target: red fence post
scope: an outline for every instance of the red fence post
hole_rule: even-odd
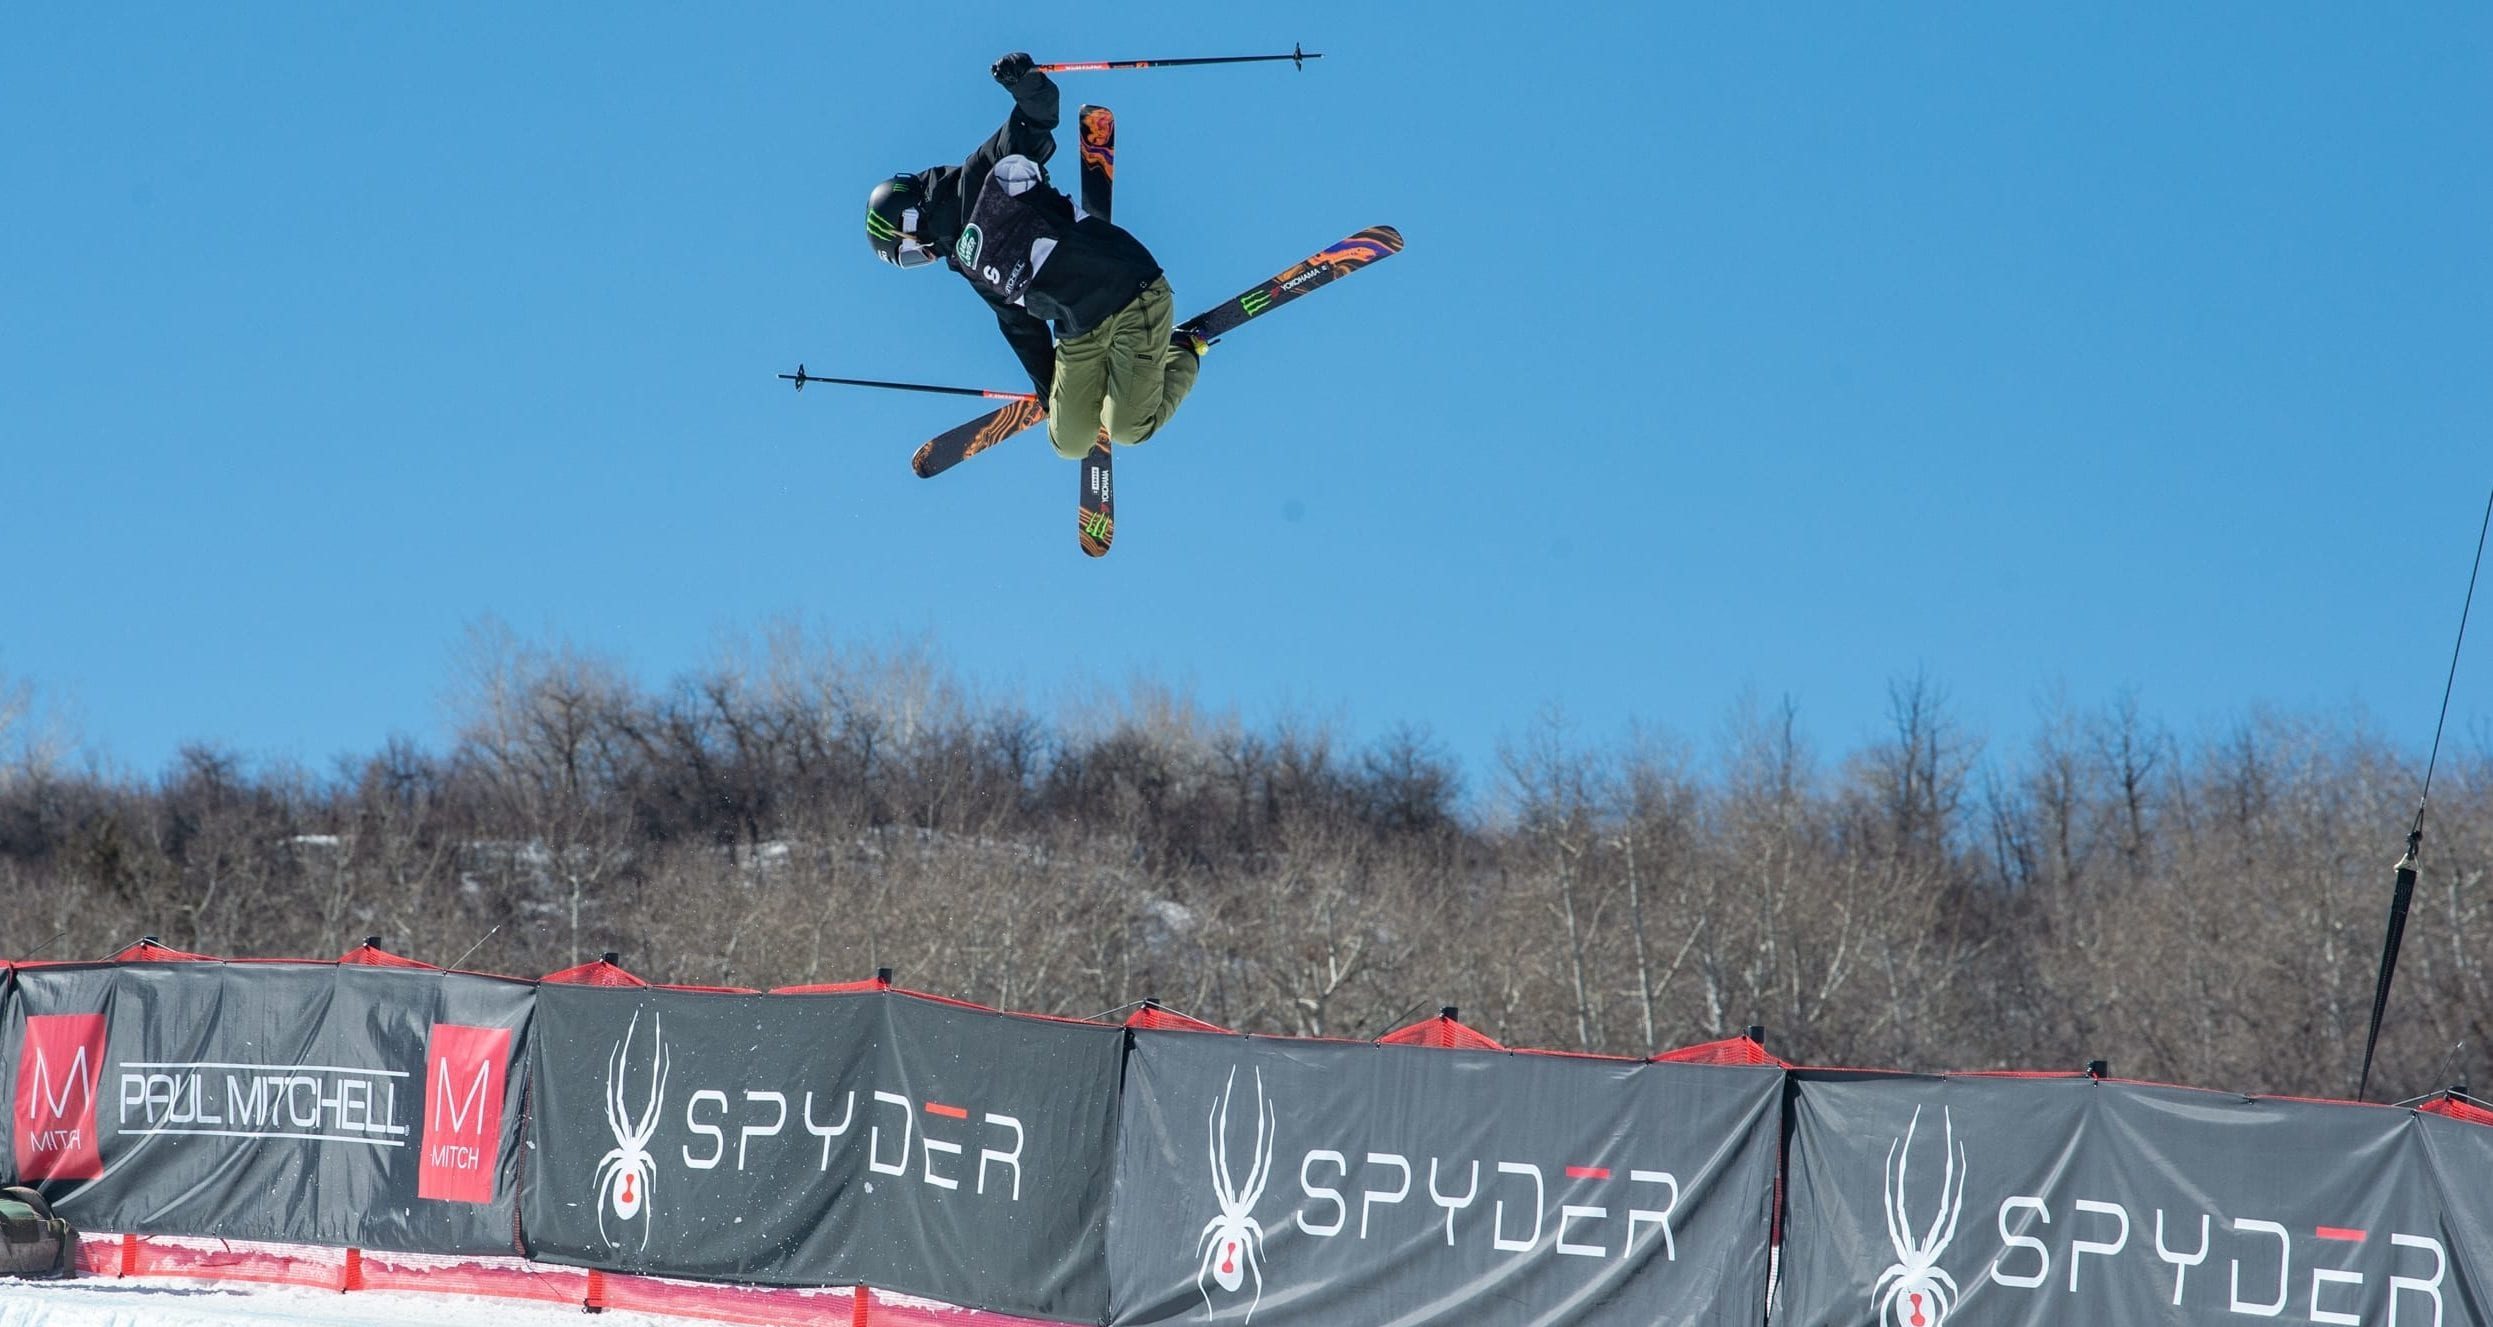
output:
[[[359,1248],[351,1246],[345,1250],[345,1259],[339,1289],[341,1294],[365,1289],[361,1253]]]
[[[587,1271],[585,1296],[583,1302],[583,1311],[587,1313],[602,1313],[606,1309],[604,1278],[600,1271],[592,1268]]]
[[[852,1327],[869,1327],[870,1315],[870,1290],[865,1284],[861,1283],[854,1287],[852,1298]]]
[[[120,1263],[116,1273],[116,1277],[126,1277],[134,1274],[138,1253],[138,1236],[134,1233],[124,1233],[122,1237]]]

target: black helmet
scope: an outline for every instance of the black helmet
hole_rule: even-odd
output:
[[[870,194],[866,225],[869,241],[877,255],[884,261],[906,268],[932,263],[939,256],[922,242],[918,234],[920,210],[925,201],[918,177],[901,173],[877,185]]]

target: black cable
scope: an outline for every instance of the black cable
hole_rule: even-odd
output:
[[[2396,866],[2392,900],[2355,1100],[2364,1101],[2417,877],[2425,813],[2465,633],[2483,557],[2487,531],[2493,530],[2493,491],[2489,493],[2456,640],[2416,815],[2407,840],[2406,851]]]
[[[2487,530],[2493,530],[2493,492],[2489,492],[2485,518],[2480,525],[2479,541],[2463,607],[2444,692],[2413,832],[2415,838],[2420,838],[2424,813],[2442,739],[2459,659],[2486,543]]]

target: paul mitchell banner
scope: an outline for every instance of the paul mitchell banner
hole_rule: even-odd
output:
[[[1781,1082],[1780,1069],[1641,1063],[1507,1053],[1285,1041],[1182,1032],[1137,1032],[1128,1070],[1109,1247],[1114,1322],[1395,1327],[1429,1324],[1742,1324],[1753,1327],[1763,1314]]]
[[[2020,1325],[2237,1324],[2256,1319],[2366,1327],[2484,1327],[2493,1297],[2493,1129],[2391,1107],[2266,1100],[2188,1089],[2067,1079],[1896,1076],[1797,1072],[1778,1324],[1937,1327],[1974,1323]]]
[[[421,970],[329,964],[186,962],[41,966],[18,972],[0,1074],[12,1112],[10,1154],[16,1180],[41,1188],[61,1215],[90,1230],[201,1235],[452,1254],[512,1252],[521,1074],[532,989],[528,983]]]
[[[892,994],[742,995],[549,985],[540,989],[525,1226],[532,1257],[615,1270],[796,1285],[860,1283],[1028,1316],[1097,1323],[1106,1313],[1105,1235],[1122,1030],[1006,1015]]]

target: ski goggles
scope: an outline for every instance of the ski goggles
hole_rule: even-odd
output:
[[[920,213],[915,207],[903,210],[893,248],[887,256],[891,262],[904,269],[927,265],[936,261],[940,255],[932,248],[921,242],[914,233],[919,223]]]

